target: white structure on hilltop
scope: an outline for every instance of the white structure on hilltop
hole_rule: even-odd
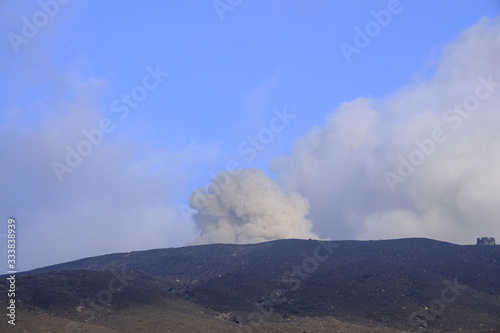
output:
[[[495,238],[491,237],[479,237],[481,238],[477,238],[477,244],[475,245],[495,245]]]

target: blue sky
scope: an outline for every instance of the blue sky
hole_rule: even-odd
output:
[[[314,225],[302,234],[282,234],[283,238],[312,234],[320,238],[359,239],[422,236],[467,244],[463,233],[446,238],[443,230],[418,229],[416,219],[407,219],[405,232],[371,232],[377,228],[374,218],[407,211],[429,221],[435,209],[422,207],[431,195],[416,196],[409,186],[405,194],[378,204],[367,199],[380,192],[363,188],[363,174],[347,185],[339,180],[324,181],[327,186],[361,190],[351,193],[364,208],[361,212],[351,203],[347,212],[329,187],[312,189],[296,179],[309,180],[300,161],[320,158],[324,174],[352,166],[339,160],[325,162],[337,150],[314,150],[325,140],[311,143],[311,137],[322,132],[343,103],[367,97],[387,124],[400,116],[390,116],[408,90],[432,86],[449,65],[458,70],[462,62],[442,54],[447,47],[460,49],[459,38],[484,17],[497,18],[500,4],[492,0],[468,1],[333,1],[272,0],[262,1],[124,1],[116,2],[43,0],[28,2],[3,1],[0,5],[0,58],[0,90],[1,182],[0,211],[5,221],[12,215],[19,220],[19,268],[26,269],[97,254],[193,244],[200,234],[205,242],[226,240],[222,237],[204,237],[210,232],[202,227],[214,222],[214,216],[199,214],[194,221],[180,217],[177,207],[188,204],[192,191],[208,184],[217,173],[226,169],[227,161],[236,160],[241,168],[259,168],[266,174],[273,193],[298,192],[311,207],[300,212]],[[81,131],[97,129],[105,118],[113,128],[72,171],[57,177],[53,162],[64,163],[68,147],[75,149],[85,137]],[[270,125],[278,109],[296,116],[250,160],[237,149]],[[342,42],[355,46],[356,27],[363,29],[375,19],[372,12],[387,12],[389,8],[398,8],[388,23],[348,60],[340,48]],[[113,102],[142,88],[146,76],[154,70],[167,73],[122,120]],[[472,81],[489,72],[469,59],[483,60],[484,54],[462,60],[475,71],[464,71]],[[33,36],[24,36],[26,21],[42,20]],[[333,200],[331,217],[336,223],[321,222],[327,200]],[[377,154],[387,156],[391,150],[380,147],[364,157],[370,160]],[[401,126],[387,127],[389,137],[401,131]],[[439,103],[430,103],[414,111],[413,116]],[[405,124],[424,120],[407,115]],[[249,173],[239,181],[264,175]],[[213,3],[232,9],[219,12]],[[44,23],[44,8],[53,11]],[[245,239],[274,239],[278,235]],[[349,221],[358,211],[363,217]],[[350,123],[336,119],[340,127]],[[22,43],[13,42],[13,38],[24,38]],[[452,202],[462,202],[457,193]]]

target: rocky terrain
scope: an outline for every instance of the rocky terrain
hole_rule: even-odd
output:
[[[378,241],[323,241],[290,239],[247,245],[218,244],[114,254],[83,259],[26,272],[17,277],[17,323],[15,329],[4,320],[0,324],[0,331],[34,332],[348,332],[500,332],[500,246],[463,246],[426,239],[405,239]],[[2,304],[6,304],[6,281],[4,276],[0,284]]]

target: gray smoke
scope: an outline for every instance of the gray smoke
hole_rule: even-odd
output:
[[[190,207],[199,211],[193,216],[194,221],[201,231],[198,243],[236,243],[240,244],[251,243],[288,238],[318,238],[315,234],[311,232],[312,224],[306,217],[309,210],[309,204],[306,198],[295,192],[284,193],[273,180],[258,169],[241,169],[232,173],[225,171],[219,173],[212,181],[208,187],[195,190],[190,197]]]
[[[500,236],[500,25],[498,20],[484,18],[443,49],[435,74],[427,81],[414,82],[391,96],[381,99],[362,98],[343,103],[330,115],[326,124],[314,129],[295,143],[289,156],[282,156],[271,161],[271,167],[283,189],[296,191],[309,198],[311,206],[310,218],[314,221],[314,230],[322,237],[368,239],[409,237],[428,237],[460,243],[473,243],[476,236]]]

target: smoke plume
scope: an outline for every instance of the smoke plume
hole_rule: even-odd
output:
[[[223,171],[214,178],[207,189],[201,188],[194,191],[190,198],[190,207],[199,211],[193,216],[194,221],[201,231],[198,243],[254,243],[278,239],[291,238],[318,238],[315,234],[311,232],[312,222],[305,217],[309,210],[309,204],[306,198],[295,192],[283,193],[275,182],[258,169],[243,169],[231,172]]]
[[[328,236],[335,239],[369,239],[411,237],[428,237],[459,243],[473,243],[478,236],[500,236],[500,21],[484,18],[443,49],[436,71],[430,79],[412,83],[392,95],[382,99],[362,98],[343,103],[330,115],[325,125],[315,128],[295,143],[289,156],[281,156],[271,161],[271,167],[283,189],[296,191],[307,197],[311,205],[310,217],[314,223],[314,230],[321,237]]]

